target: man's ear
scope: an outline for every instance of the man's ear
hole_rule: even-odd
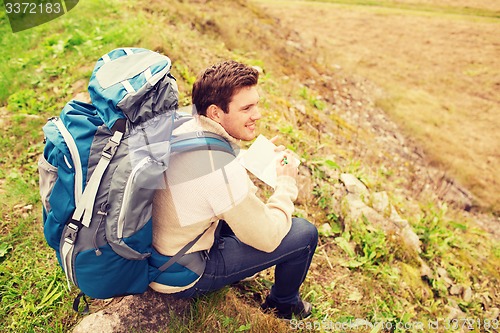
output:
[[[221,109],[214,104],[212,104],[207,108],[206,112],[206,116],[212,120],[218,123],[220,123],[220,118],[221,114],[219,113],[223,112]]]

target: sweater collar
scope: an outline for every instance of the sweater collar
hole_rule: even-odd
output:
[[[203,129],[203,130],[217,134],[221,136],[230,142],[232,146],[239,147],[241,140],[237,139],[233,137],[229,134],[227,132],[220,124],[205,116],[200,115],[196,115],[195,117],[196,121]]]

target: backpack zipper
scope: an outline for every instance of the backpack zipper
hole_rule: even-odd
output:
[[[96,229],[95,230],[93,239],[93,243],[94,249],[96,256],[100,256],[103,252],[98,248],[97,241],[97,236],[100,228],[102,224],[106,218],[108,214],[109,205],[105,202],[103,204],[102,202],[100,209],[97,213],[100,217],[99,222]]]
[[[131,194],[133,188],[132,184],[136,174],[143,166],[154,161],[151,157],[145,157],[133,168],[127,180],[124,192],[123,201],[124,205],[121,208],[118,220],[117,229],[117,238],[122,240],[123,236],[124,222],[125,217],[125,213],[128,209],[129,201],[128,199]]]

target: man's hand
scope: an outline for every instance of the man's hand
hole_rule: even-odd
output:
[[[278,176],[284,175],[293,177],[293,178],[297,179],[298,173],[298,164],[294,155],[290,150],[284,150],[283,153],[282,157],[278,158],[276,163],[276,167],[277,175]]]
[[[297,179],[298,171],[298,164],[296,160],[295,154],[291,151],[287,149],[282,145],[275,147],[275,152],[280,152],[281,154],[276,163],[276,169],[278,177],[282,175],[290,176]],[[269,140],[274,143],[278,139],[278,135]]]

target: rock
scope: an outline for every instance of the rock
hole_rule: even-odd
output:
[[[419,238],[413,230],[408,226],[403,229],[402,233],[403,241],[408,245],[415,251],[418,253],[421,253],[421,243]]]
[[[394,207],[390,204],[388,196],[386,192],[382,192],[371,194],[366,186],[353,175],[344,173],[340,175],[340,179],[343,184],[346,191],[338,191],[344,194],[341,200],[341,212],[345,226],[345,230],[349,231],[352,223],[356,223],[359,219],[364,218],[372,225],[377,228],[383,230],[386,234],[391,234],[400,239],[407,247],[406,251],[410,253],[409,258],[419,258],[418,253],[421,253],[421,243],[419,237],[413,230],[407,220],[401,218]],[[416,264],[420,263],[421,276],[433,277],[432,270],[421,260],[417,260]],[[446,273],[444,280],[448,287],[452,285],[452,281]],[[366,205],[365,199],[369,197],[371,199],[373,208]],[[335,197],[331,199],[335,202]],[[443,270],[445,274],[447,270]]]
[[[357,194],[359,195],[364,194],[368,194],[368,190],[366,186],[357,178],[354,175],[350,174],[345,174],[345,173],[340,175],[340,179],[349,193]]]
[[[496,307],[492,308],[491,308],[485,313],[484,318],[487,319],[491,320],[500,319],[500,309]]]
[[[347,192],[343,199],[343,208],[342,213],[345,217],[346,225],[347,229],[350,230],[348,223],[364,217],[372,224],[378,228],[382,229],[386,233],[393,233],[399,236],[406,245],[417,253],[421,253],[420,243],[420,239],[412,229],[407,220],[401,218],[395,209],[390,205],[387,193],[382,192],[371,195],[364,184],[351,174],[341,174],[340,178]],[[370,195],[374,209],[365,204],[363,197]],[[379,211],[390,210],[390,217],[386,217]]]
[[[98,312],[87,316],[74,328],[73,333],[85,333],[96,332],[107,333],[118,332],[121,325],[121,322],[118,313],[109,312],[102,310]]]
[[[447,271],[443,268],[442,267],[438,267],[436,271],[437,271],[438,275],[441,277],[448,277],[448,275]]]
[[[418,259],[421,265],[420,269],[420,273],[421,277],[426,277],[430,279],[434,277],[434,275],[432,270],[419,256]]]
[[[391,211],[390,221],[394,223],[401,231],[400,232],[403,238],[404,243],[406,243],[411,248],[418,253],[421,253],[421,243],[419,238],[417,234],[413,230],[407,220],[400,217],[395,208],[391,205],[390,207]]]
[[[185,300],[178,300],[169,295],[157,293],[149,289],[143,294],[114,299],[111,304],[100,310],[87,316],[74,328],[73,333],[93,333],[97,332],[102,333],[139,332],[147,333],[164,331],[170,321],[169,314],[174,312],[180,316],[189,309],[189,301]]]
[[[407,227],[409,227],[409,225],[408,221],[400,217],[395,208],[391,206],[391,212],[390,217],[391,221],[403,229]]]
[[[383,191],[384,192],[378,192],[374,193],[371,195],[372,203],[372,207],[380,213],[384,215],[390,208],[389,198],[387,192]]]
[[[462,299],[466,302],[470,302],[472,300],[472,296],[473,296],[471,287],[470,286],[466,288],[465,288],[462,294]]]
[[[464,288],[460,285],[452,285],[449,291],[450,295],[458,295],[462,294]]]
[[[308,114],[307,113],[305,105],[300,103],[297,103],[293,105],[294,108],[304,115]]]
[[[447,272],[444,268],[440,267],[437,270],[438,275],[440,279],[444,282],[447,288],[449,288],[453,283],[453,282],[449,277]]]
[[[342,213],[346,216],[345,220],[347,224],[354,222],[359,219],[364,217],[374,226],[383,230],[386,232],[396,230],[392,224],[389,220],[385,218],[375,210],[365,204],[358,194],[348,193],[344,198],[344,207],[346,211]]]
[[[465,314],[458,308],[447,305],[444,307],[449,311],[446,320],[446,322],[450,322],[451,320],[456,319],[464,318]]]
[[[329,223],[323,223],[318,229],[319,234],[321,235],[330,236],[332,233],[331,227]]]

